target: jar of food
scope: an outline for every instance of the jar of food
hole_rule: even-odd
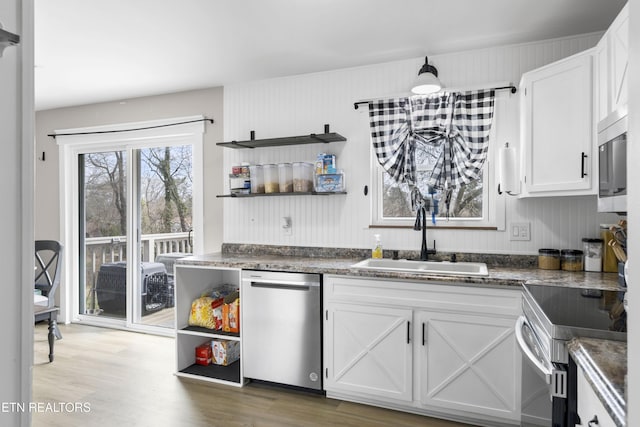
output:
[[[602,268],[603,272],[618,272],[618,261],[612,248],[609,244],[610,241],[614,239],[613,235],[610,230],[610,224],[601,224],[600,227],[601,238],[603,239]]]
[[[278,166],[275,164],[263,164],[264,181],[265,193],[279,193],[279,185]]]
[[[597,238],[582,238],[583,245],[584,261],[584,270],[587,271],[599,272],[602,271],[602,263],[603,243],[603,239]]]
[[[258,194],[265,193],[264,174],[262,165],[249,165],[250,176],[251,194]]]
[[[279,193],[288,193],[293,192],[293,171],[291,163],[278,163],[279,188]]]
[[[583,250],[565,249],[560,250],[561,264],[561,269],[567,271],[583,271]]]
[[[309,192],[313,191],[313,180],[314,166],[312,163],[304,162],[294,162],[293,165],[293,192]]]
[[[557,249],[539,249],[538,262],[538,268],[546,270],[560,270],[560,251]]]

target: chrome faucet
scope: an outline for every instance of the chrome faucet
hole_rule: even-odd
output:
[[[433,249],[429,249],[427,246],[427,241],[426,237],[427,233],[427,220],[428,210],[424,204],[418,208],[417,211],[416,221],[414,226],[414,230],[418,231],[422,231],[422,238],[420,260],[423,261],[428,261],[428,254],[436,254],[436,243],[434,239]]]

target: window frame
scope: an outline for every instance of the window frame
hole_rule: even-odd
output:
[[[436,227],[443,228],[482,229],[505,230],[505,213],[506,207],[505,196],[497,193],[498,180],[497,171],[497,164],[499,143],[496,137],[495,121],[490,133],[487,157],[483,167],[483,217],[476,219],[452,218],[436,218]],[[416,218],[384,218],[383,213],[383,176],[386,172],[378,162],[372,142],[369,135],[370,167],[372,190],[370,213],[370,228],[385,227],[392,227],[413,228]],[[429,223],[430,227],[434,225]]]

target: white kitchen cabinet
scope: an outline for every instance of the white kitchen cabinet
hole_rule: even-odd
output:
[[[627,104],[628,97],[627,92],[628,56],[629,26],[628,3],[621,11],[608,30],[605,36],[607,39],[610,51],[610,62],[611,66],[610,73],[611,91],[610,95],[612,111]]]
[[[591,49],[523,74],[520,86],[521,92],[521,136],[522,146],[521,155],[523,192],[521,197],[542,196],[559,196],[595,194],[592,177],[597,169],[593,152],[595,128],[594,115],[592,63],[595,49]]]
[[[596,122],[603,120],[611,113],[611,100],[609,95],[610,91],[610,71],[609,50],[606,36],[604,36],[594,49],[594,88],[596,109],[595,107]]]
[[[520,367],[515,356],[517,351],[514,335],[514,319],[482,315],[471,315],[431,311],[427,312],[419,311],[416,315],[417,335],[420,355],[416,361],[420,377],[420,402],[424,405],[442,408],[452,411],[478,412],[500,418],[514,419],[519,404],[517,400],[520,382],[515,379]]]
[[[326,356],[324,360],[326,371],[329,375],[325,378],[325,388],[334,388],[349,392],[361,392],[382,398],[404,401],[412,401],[412,346],[409,339],[412,311],[408,309],[383,307],[375,307],[364,305],[335,303],[327,307],[326,326],[325,333],[333,338],[326,342]]]
[[[604,120],[609,114],[622,107],[626,106],[628,99],[627,81],[628,69],[628,47],[629,41],[628,18],[628,3],[623,8],[603,36],[596,47],[595,60],[595,66],[597,102],[597,122]]]
[[[327,396],[438,417],[455,419],[465,422],[489,424],[496,423],[517,424],[520,420],[521,357],[514,336],[514,325],[521,309],[521,288],[500,289],[406,281],[326,275],[323,282],[325,318],[324,341],[325,385]]]
[[[242,371],[241,359],[227,366],[215,365],[204,366],[195,363],[195,348],[200,345],[217,339],[240,342],[240,348],[242,353],[241,334],[208,329],[201,327],[189,326],[188,321],[191,310],[192,302],[206,291],[224,285],[233,285],[240,289],[241,273],[240,269],[175,264],[175,285],[176,333],[175,343],[176,347],[176,376],[237,386],[242,386],[244,382]]]
[[[578,367],[577,390],[577,407],[578,413],[582,426],[597,427],[615,427],[616,425],[611,417],[596,394],[591,385],[588,381],[582,368]]]

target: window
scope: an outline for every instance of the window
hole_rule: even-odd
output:
[[[487,227],[504,229],[504,197],[497,197],[497,182],[494,165],[497,154],[494,148],[498,144],[492,144],[489,149],[488,156],[480,179],[455,189],[452,193],[448,218],[443,209],[439,209],[436,219],[437,226],[454,227],[472,227],[483,228]],[[371,222],[373,226],[414,226],[416,212],[411,209],[410,190],[406,183],[398,184],[382,168],[378,163],[375,153],[371,149],[372,189],[372,218]],[[418,186],[423,194],[429,194],[429,189],[424,187],[424,183],[431,173],[436,159],[441,155],[441,150],[421,145],[416,148],[416,173]],[[493,129],[489,140],[495,141]],[[436,199],[441,195],[436,194]]]

